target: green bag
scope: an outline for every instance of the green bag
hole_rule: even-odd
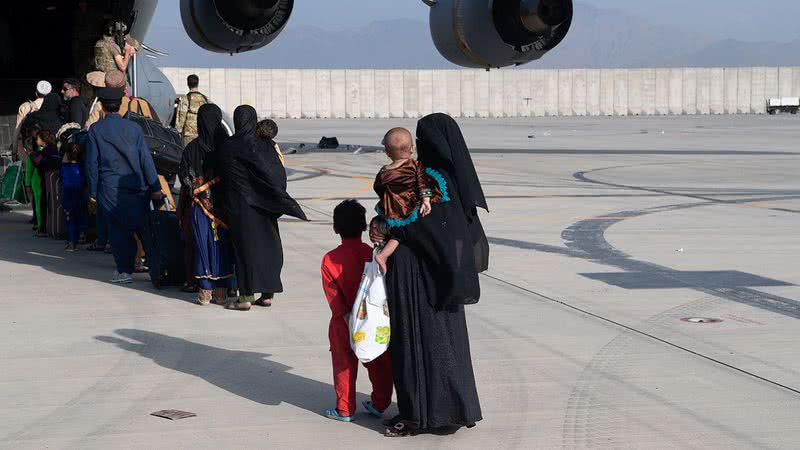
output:
[[[7,201],[16,201],[20,203],[26,203],[27,201],[23,184],[24,178],[24,174],[21,167],[21,162],[13,162],[7,169],[2,180],[2,191],[0,194],[0,198],[1,198]]]

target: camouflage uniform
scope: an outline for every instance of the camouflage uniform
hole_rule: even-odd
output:
[[[208,99],[202,94],[198,92],[190,92],[189,94],[179,96],[177,100],[177,109],[175,127],[180,131],[186,145],[196,138],[198,134],[197,127],[197,114],[200,107],[205,104],[209,103]]]
[[[120,48],[111,36],[104,36],[102,39],[98,40],[95,46],[95,56],[94,60],[95,68],[98,70],[106,73],[115,70],[119,70],[115,60],[116,55],[122,55]]]

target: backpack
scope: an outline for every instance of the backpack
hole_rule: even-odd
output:
[[[185,136],[186,127],[189,122],[189,115],[195,116],[194,121],[196,126],[196,117],[199,111],[199,106],[196,110],[192,110],[192,106],[191,95],[199,95],[203,98],[204,104],[210,103],[207,97],[203,94],[199,92],[190,92],[186,94],[187,104],[187,117],[184,121],[183,127],[180,131],[182,136]]]

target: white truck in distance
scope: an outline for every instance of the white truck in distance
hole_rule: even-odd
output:
[[[792,114],[796,114],[800,108],[800,97],[783,97],[781,98],[771,98],[767,100],[767,114],[773,115],[780,113],[787,112]]]

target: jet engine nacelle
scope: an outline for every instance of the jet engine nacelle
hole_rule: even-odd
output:
[[[220,53],[238,53],[258,49],[268,44],[283,30],[289,19],[293,8],[294,0],[181,0],[180,4],[182,21],[188,35],[198,45],[207,50]]]
[[[570,27],[573,14],[572,0],[422,0],[430,6],[430,24],[433,40],[438,50],[446,59],[459,66],[488,69],[523,64],[540,58],[563,40]]]

